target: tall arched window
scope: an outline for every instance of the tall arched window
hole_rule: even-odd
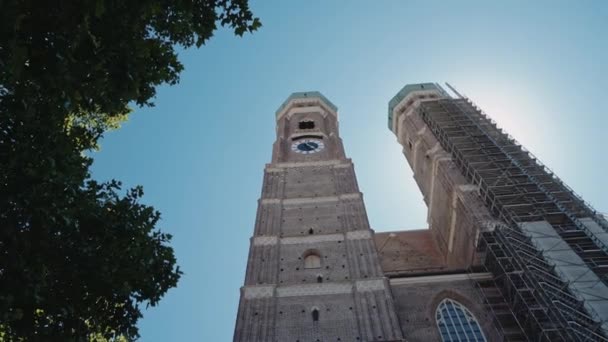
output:
[[[307,269],[316,268],[320,268],[321,266],[321,258],[316,252],[310,251],[304,254],[304,268]]]
[[[436,312],[436,320],[443,342],[487,342],[478,322],[471,312],[463,305],[451,299],[445,298],[438,306]]]
[[[315,322],[319,321],[319,312],[318,308],[313,308],[312,313],[311,311],[312,315],[313,322]]]

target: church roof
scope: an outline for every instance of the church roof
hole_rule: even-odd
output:
[[[437,90],[443,94],[448,96],[444,89],[440,85],[436,83],[418,83],[416,84],[408,84],[403,87],[389,102],[388,113],[388,126],[391,131],[393,130],[392,123],[393,125],[393,112],[395,107],[408,95],[413,91],[424,90]]]
[[[281,112],[286,108],[290,101],[297,99],[310,98],[317,98],[321,100],[321,101],[335,112],[337,112],[338,108],[322,94],[317,91],[309,91],[305,92],[295,92],[290,95],[276,111],[277,118]]]

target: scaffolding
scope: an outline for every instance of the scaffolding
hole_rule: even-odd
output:
[[[467,98],[423,102],[419,108],[420,115],[469,182],[478,186],[480,195],[490,212],[503,223],[490,232],[484,232],[481,236],[479,246],[484,255],[483,264],[494,276],[493,285],[498,289],[527,338],[534,341],[608,341],[595,313],[589,311],[581,300],[571,293],[567,282],[557,274],[555,268],[536,247],[521,228],[521,224],[528,222],[547,221],[588,267],[605,284],[608,279],[608,247],[601,241],[581,222],[580,218],[590,218],[608,232],[608,222],[517,142],[503,131]]]

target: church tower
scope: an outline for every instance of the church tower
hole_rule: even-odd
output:
[[[346,157],[339,133],[336,107],[319,92],[293,93],[276,111],[276,140],[273,147],[272,162],[266,165],[253,236],[251,240],[245,282],[242,288],[234,337],[234,341],[242,342],[391,341],[404,341],[387,278],[383,274],[374,242],[374,235],[369,225],[361,193],[358,188],[352,161]]]
[[[422,235],[428,243],[423,266],[393,255],[413,250],[392,243],[393,249],[384,249],[379,253],[384,273],[391,278],[391,288],[403,322],[407,316],[405,331],[408,341],[429,341],[430,317],[416,314],[416,302],[421,302],[432,308],[436,307],[436,324],[443,341],[608,341],[608,221],[588,204],[518,142],[505,132],[475,104],[452,88],[453,98],[437,83],[407,84],[389,103],[388,125],[400,144],[428,207],[429,230],[392,234],[411,244]],[[465,306],[472,309],[466,320],[478,319],[484,336],[473,334],[457,320],[449,320],[453,307]],[[460,303],[447,310],[433,302],[443,298],[438,289],[445,290],[448,302]],[[466,274],[468,284],[456,280]],[[426,275],[419,271],[422,266],[426,267]],[[412,299],[415,290],[420,295]]]

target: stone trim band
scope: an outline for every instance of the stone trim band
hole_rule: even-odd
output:
[[[361,280],[350,282],[317,283],[311,284],[301,284],[285,286],[267,285],[245,286],[241,288],[245,299],[250,299],[274,297],[290,297],[309,296],[326,295],[349,294],[353,292],[384,291],[388,290],[386,285],[385,278],[376,278],[378,279]]]
[[[343,234],[326,234],[307,236],[286,237],[280,238],[277,236],[256,236],[251,239],[254,246],[261,246],[281,244],[289,245],[292,244],[318,243],[325,242],[329,242],[349,240],[372,239],[372,231],[367,229],[365,230],[349,231]]]

